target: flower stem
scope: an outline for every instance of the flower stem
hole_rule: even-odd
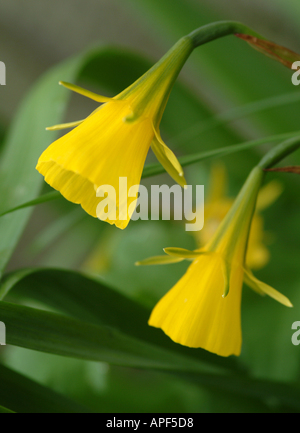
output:
[[[261,39],[265,39],[248,27],[241,23],[232,21],[221,21],[215,23],[209,24],[202,27],[191,32],[188,36],[192,41],[194,48],[224,36],[235,34],[245,34],[253,36]]]
[[[295,151],[299,148],[300,148],[300,137],[296,137],[285,141],[274,148],[267,153],[262,159],[258,165],[258,167],[261,167],[263,169],[267,169],[272,167],[283,159],[287,156]]]

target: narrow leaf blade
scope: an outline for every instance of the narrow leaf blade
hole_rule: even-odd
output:
[[[19,413],[80,413],[87,412],[87,409],[46,387],[41,385],[10,369],[0,364],[0,380],[1,384],[0,391],[0,404],[3,406],[8,407],[12,410]]]

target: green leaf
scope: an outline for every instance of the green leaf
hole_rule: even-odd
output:
[[[1,213],[0,216],[1,217],[10,213],[29,207],[36,206],[36,205],[55,200],[62,197],[60,193],[56,191],[54,191],[49,193],[42,195],[36,199],[27,202],[13,208],[7,210]]]
[[[0,169],[0,188],[1,198],[0,209],[1,213],[6,210],[19,205],[27,201],[33,200],[39,193],[42,183],[42,179],[35,170],[35,166],[40,153],[50,144],[52,138],[44,129],[50,123],[56,123],[61,117],[69,96],[65,93],[60,91],[57,82],[62,76],[73,80],[83,60],[78,57],[70,60],[55,68],[44,76],[35,86],[24,101],[17,115],[8,135],[2,155]],[[24,228],[30,214],[30,209],[25,209],[18,214],[1,218],[0,223],[1,246],[0,251],[0,271],[4,268]]]
[[[299,103],[300,101],[300,93],[289,92],[288,93],[265,98],[236,107],[214,115],[204,121],[201,119],[193,125],[188,128],[184,128],[181,133],[177,134],[176,137],[172,137],[172,148],[179,145],[183,146],[192,139],[196,139],[220,126],[224,126],[240,119],[250,119],[252,115],[259,114],[276,108],[287,107],[292,104]]]
[[[79,225],[88,215],[82,212],[79,207],[72,207],[70,211],[66,212],[54,219],[54,221],[46,226],[45,228],[36,235],[30,245],[28,246],[27,251],[28,256],[33,257],[31,256],[37,257],[43,251],[52,244],[57,244],[62,237],[67,233],[73,229],[77,230],[78,228],[80,231]]]
[[[139,368],[147,368],[164,370],[187,371],[215,371],[215,368],[200,362],[151,345],[140,340],[129,336],[111,327],[105,326],[98,326],[54,313],[9,303],[0,302],[0,318],[6,324],[7,345],[13,345],[43,352],[93,361],[107,362],[116,365]]]
[[[42,302],[46,305],[79,320],[97,325],[108,326],[132,338],[137,339],[147,344],[156,346],[173,353],[175,357],[179,355],[189,360],[193,360],[205,364],[223,368],[241,369],[235,359],[223,359],[201,349],[191,349],[174,343],[161,331],[147,325],[150,314],[150,310],[109,287],[100,281],[96,281],[90,277],[73,271],[53,269],[26,269],[8,274],[0,286],[0,299],[4,299],[10,291],[19,298],[23,297]]]
[[[41,385],[10,369],[0,364],[0,381],[1,385],[0,390],[0,404],[3,406],[11,408],[9,410],[2,408],[8,412],[5,413],[11,413],[10,410],[20,413],[78,413],[87,412],[87,409],[46,387]]]
[[[2,150],[2,146],[5,135],[5,128],[1,120],[0,122],[0,147]]]
[[[131,338],[113,328],[93,325],[56,314],[27,307],[19,306],[2,302],[0,306],[0,316],[5,322],[7,326],[7,343],[31,349],[60,355],[97,361],[103,361],[118,365],[163,370],[182,378],[196,385],[218,392],[228,392],[238,396],[249,397],[267,403],[271,400],[272,404],[300,410],[300,390],[295,387],[271,381],[257,380],[238,374],[213,374],[206,370],[205,366],[199,362],[193,362],[185,357],[181,357],[167,350],[158,349],[153,345],[148,345],[137,339]],[[13,407],[10,403],[9,407]]]
[[[8,409],[3,407],[4,406],[0,406],[0,413],[16,413]]]
[[[259,400],[270,406],[274,410],[279,412],[280,410],[289,411],[300,411],[300,388],[289,384],[266,380],[236,375],[230,376],[223,375],[201,374],[202,373],[195,375],[185,374],[179,375],[195,385],[203,387],[219,393],[225,391],[239,397],[248,397]]]

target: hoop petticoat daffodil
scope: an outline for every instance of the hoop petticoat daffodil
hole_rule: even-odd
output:
[[[215,22],[195,30],[181,39],[164,57],[139,79],[117,96],[108,98],[67,83],[60,82],[70,89],[103,104],[84,120],[56,126],[48,129],[60,129],[68,127],[76,128],[49,146],[40,157],[36,169],[45,176],[45,181],[60,192],[68,200],[80,204],[87,213],[122,228],[126,227],[135,208],[137,197],[136,185],[139,185],[146,156],[150,146],[151,146],[157,158],[172,178],[182,186],[186,183],[183,176],[183,171],[173,152],[162,141],[159,130],[159,124],[173,85],[180,71],[193,49],[218,38],[234,34],[245,39],[266,54],[286,64],[286,60],[290,61],[297,58],[296,54],[266,40],[243,24],[230,21]],[[106,213],[102,207],[97,211],[99,203],[106,198],[101,186],[111,186],[117,194],[113,202],[113,210]],[[127,179],[126,185],[119,187],[119,179]]]
[[[287,298],[268,285],[256,279],[246,264],[247,247],[251,225],[264,173],[262,168],[256,167],[251,173],[232,207],[211,239],[204,248],[194,251],[190,251],[178,248],[165,248],[167,255],[165,259],[159,257],[148,259],[136,264],[153,264],[177,262],[186,259],[192,259],[193,261],[186,273],[178,282],[156,305],[149,320],[149,325],[160,328],[174,341],[183,345],[196,348],[200,347],[221,356],[240,355],[242,341],[241,330],[241,298],[243,281],[250,287],[261,294],[266,294],[288,307],[293,306]]]
[[[87,213],[124,229],[127,225],[135,208],[134,204],[130,206],[137,198],[137,191],[129,193],[131,186],[139,185],[145,160],[150,146],[159,161],[174,180],[182,186],[186,184],[181,166],[174,154],[163,142],[159,130],[159,125],[173,85],[182,67],[193,49],[191,38],[185,37],[180,40],[162,59],[132,85],[113,98],[104,97],[67,83],[59,83],[70,89],[103,104],[84,120],[48,128],[53,130],[76,126],[73,130],[51,144],[40,157],[36,169],[45,176],[45,181],[60,192],[69,201],[80,204]],[[116,191],[115,215],[104,216],[95,209],[104,197],[97,197],[97,190],[104,185],[111,185]],[[119,178],[126,178],[125,194],[126,200],[119,199]]]

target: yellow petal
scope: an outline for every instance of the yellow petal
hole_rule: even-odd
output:
[[[166,255],[161,255],[163,256],[158,256],[152,257],[139,261],[135,263],[136,266],[155,265],[162,265],[166,264],[177,263],[183,261],[184,259],[180,257],[174,257]]]
[[[50,131],[60,130],[64,129],[71,128],[75,127],[81,124],[84,120],[81,120],[77,121],[68,123],[55,125],[50,127],[47,127],[46,130],[52,130]]]
[[[245,269],[245,273],[244,278],[245,284],[247,285],[255,291],[265,294],[271,297],[280,303],[288,307],[293,307],[293,306],[287,297],[286,297],[276,290],[270,286],[259,280],[255,277],[249,269]]]
[[[109,102],[113,99],[108,97],[100,95],[97,94],[88,90],[82,88],[76,85],[62,81],[60,81],[59,84],[65,87],[70,90],[89,98],[95,101],[102,103],[107,102]]]
[[[186,181],[184,177],[184,173],[182,168],[178,160],[174,154],[165,144],[162,140],[159,133],[158,133],[153,126],[155,136],[151,144],[151,147],[156,157],[168,173],[179,185],[183,187],[186,185]]]
[[[97,110],[80,125],[50,145],[40,157],[36,169],[45,176],[45,181],[60,192],[66,198],[72,202],[80,204],[86,212],[95,217],[97,216],[97,207],[104,197],[97,197],[96,192],[100,186],[107,185],[112,186],[116,192],[116,206],[117,216],[113,219],[108,218],[106,221],[122,229],[126,227],[131,216],[127,211],[131,203],[135,201],[137,197],[129,197],[125,211],[126,199],[126,194],[133,185],[139,185],[144,164],[153,136],[153,129],[149,119],[143,119],[133,124],[123,122],[123,118],[131,111],[126,101],[116,103],[112,101],[102,106],[101,110]],[[125,194],[120,195],[119,184],[119,178],[127,178],[127,186]],[[121,211],[125,214],[121,220],[120,216]],[[133,205],[130,213],[134,212]]]
[[[225,284],[223,294],[223,298],[227,297],[229,293],[230,287],[231,269],[230,265],[223,259],[222,262],[222,268],[224,280]]]
[[[226,196],[226,192],[228,183],[226,168],[224,164],[220,163],[214,163],[211,170],[210,181],[210,188],[208,194],[208,201],[210,204],[224,200]]]
[[[205,252],[197,251],[191,251],[186,249],[180,248],[166,247],[168,248],[164,248],[164,252],[169,255],[172,256],[179,257],[183,259],[194,259],[198,257]]]
[[[261,211],[267,208],[273,204],[279,197],[282,194],[283,190],[283,185],[279,182],[275,180],[274,180],[265,185],[260,191],[258,196],[257,205],[257,211]]]
[[[215,254],[201,256],[192,263],[186,273],[179,281],[156,305],[149,320],[149,325],[162,329],[173,341],[186,346],[204,349],[222,356],[239,355],[241,350],[241,327],[240,318],[243,269],[235,268],[231,277],[231,288],[227,297],[223,298],[225,284],[222,270],[221,257]]]
[[[259,269],[265,266],[268,262],[270,258],[270,254],[264,243],[265,234],[264,229],[264,224],[263,219],[257,212],[253,218],[249,238],[248,245],[248,249],[246,257],[246,263],[248,268],[253,269]]]

